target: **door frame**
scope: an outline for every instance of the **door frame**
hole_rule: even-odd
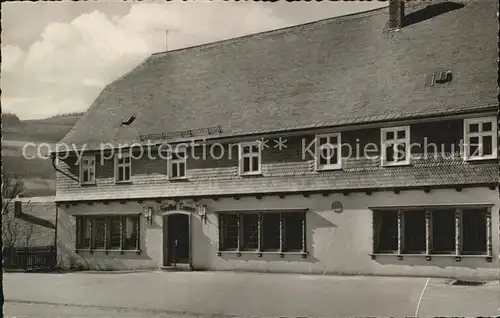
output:
[[[174,266],[169,264],[168,247],[168,217],[172,215],[186,215],[188,218],[188,235],[189,257],[188,264],[191,269],[192,267],[192,256],[193,252],[192,245],[192,213],[184,211],[170,211],[162,213],[162,223],[163,231],[162,235],[163,247],[163,255],[162,266],[167,267]],[[177,266],[182,264],[176,264]]]

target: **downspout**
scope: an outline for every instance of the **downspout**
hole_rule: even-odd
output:
[[[55,266],[57,267],[59,265],[58,262],[58,243],[57,245],[58,239],[58,220],[59,208],[58,210],[59,205],[56,201],[55,203],[56,211],[55,226],[54,239],[54,243],[56,258]],[[53,168],[57,171],[55,172],[59,172],[63,173],[57,167],[55,162],[56,158],[56,153],[52,152],[51,154],[52,164]],[[57,193],[57,174],[56,176],[56,195]]]

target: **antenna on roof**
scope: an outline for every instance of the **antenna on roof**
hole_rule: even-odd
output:
[[[165,44],[165,51],[168,51],[168,36],[170,31],[172,31],[172,29],[168,29],[164,28],[166,29],[156,29],[156,31],[160,31],[163,32],[165,37],[164,36]]]

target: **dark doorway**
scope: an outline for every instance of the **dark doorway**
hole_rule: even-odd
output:
[[[177,264],[190,264],[190,226],[189,215],[183,214],[172,214],[164,217],[167,225],[166,228],[166,257],[165,261],[167,266],[173,266]]]

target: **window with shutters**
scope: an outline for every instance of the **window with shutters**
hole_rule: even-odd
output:
[[[315,164],[316,170],[325,170],[340,169],[342,161],[341,150],[341,133],[335,133],[333,134],[329,134],[317,135],[315,141],[315,147],[316,145],[315,154],[316,159]]]
[[[383,166],[401,165],[406,165],[410,163],[410,126],[403,126],[399,127],[381,128],[381,147],[382,151],[381,158],[381,162]]]
[[[261,146],[256,142],[251,142],[247,143],[239,143],[239,169],[240,175],[250,175],[261,174]]]
[[[169,179],[185,179],[186,177],[187,154],[185,149],[181,149],[183,150],[179,150],[171,152],[168,158],[168,175]]]
[[[81,184],[95,184],[96,181],[95,176],[96,169],[95,162],[95,156],[83,156],[80,163],[80,180]]]
[[[115,179],[116,183],[121,183],[130,182],[131,180],[131,159],[130,154],[126,153],[118,153],[115,157]]]
[[[497,158],[497,119],[494,117],[486,117],[482,118],[464,119],[464,154],[466,160],[472,160],[493,159]]]

